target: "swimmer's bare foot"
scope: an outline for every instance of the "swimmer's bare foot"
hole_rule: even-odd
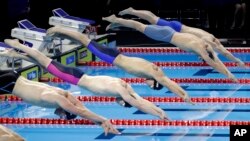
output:
[[[114,14],[112,15],[111,15],[107,17],[104,17],[101,19],[112,23],[115,22],[116,17],[117,18]]]
[[[18,46],[20,43],[18,39],[5,39],[4,42],[10,46],[14,48],[16,48],[16,46]],[[19,48],[17,48],[17,49],[18,49]]]
[[[9,57],[15,57],[18,53],[13,49],[5,49],[5,50],[0,52],[0,56]]]
[[[61,27],[59,26],[55,26],[53,27],[52,27],[48,29],[47,30],[46,34],[50,36],[52,36],[58,32],[60,32]]]
[[[131,7],[128,8],[119,12],[119,13],[117,14],[122,16],[127,14],[131,14],[131,13],[134,9]]]
[[[112,23],[110,24],[106,27],[106,31],[108,31],[108,30],[116,28],[122,26],[120,24],[116,23]]]

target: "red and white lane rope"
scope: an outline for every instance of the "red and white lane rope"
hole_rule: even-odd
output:
[[[184,51],[179,49],[180,48],[161,47],[119,47],[119,51],[123,53],[188,53]],[[232,53],[250,53],[250,49],[248,48],[228,48],[227,50]]]
[[[196,103],[234,103],[243,104],[250,103],[250,98],[246,98],[236,97],[232,98],[226,97],[192,97],[191,100]],[[77,99],[83,102],[115,102],[115,97],[99,96],[77,96]],[[179,97],[157,97],[151,96],[149,97],[142,97],[145,99],[152,102],[156,102],[171,103],[181,102],[184,103],[184,101]],[[22,101],[22,99],[16,96],[12,95],[8,96],[2,96],[4,95],[0,96],[0,100],[15,101]]]
[[[201,67],[210,66],[207,63],[203,62],[151,62],[160,67]],[[79,62],[78,65],[88,66],[101,67],[108,67],[115,66],[109,63],[100,61],[101,62],[91,61],[89,62]],[[237,64],[234,62],[226,62],[224,63],[226,67],[237,67]],[[244,63],[248,66],[250,66],[250,63],[248,62]]]
[[[210,120],[212,121],[204,120],[174,120],[170,121],[160,120],[145,120],[127,119],[114,119],[110,120],[113,125],[121,125],[140,126],[199,126],[217,126],[224,127],[232,125],[250,125],[250,121],[234,121],[214,120]],[[81,125],[94,125],[94,123],[89,120],[83,119],[66,120],[62,119],[58,119],[40,118],[0,118],[0,124],[46,124],[44,125],[53,124],[62,124]]]
[[[238,81],[240,82],[236,83],[229,79],[225,78],[171,78],[171,80],[176,82],[177,83],[185,83],[193,84],[197,83],[202,84],[219,84],[217,83],[224,84],[250,84],[250,79],[238,79]],[[128,83],[139,84],[145,84],[145,78],[120,78],[123,80]],[[41,77],[40,82],[47,82],[60,83],[64,83],[64,81],[63,80],[56,77],[55,77],[51,79],[47,78],[42,78]]]

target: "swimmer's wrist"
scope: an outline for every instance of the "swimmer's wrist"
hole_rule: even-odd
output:
[[[103,118],[100,120],[95,122],[95,124],[101,125],[102,124],[108,120],[107,118]]]

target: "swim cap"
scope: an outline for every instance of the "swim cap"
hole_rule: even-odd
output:
[[[209,55],[209,56],[213,61],[214,59],[214,57],[212,53],[213,52],[207,51]]]
[[[70,119],[74,119],[78,116],[73,114],[72,114],[68,112],[61,108],[57,108],[54,113],[60,117],[61,119],[72,120]]]
[[[209,58],[212,58],[210,59],[214,60],[214,56],[213,56],[212,52],[211,52],[207,50],[207,51]],[[206,62],[201,56],[200,59],[204,62]]]
[[[122,99],[123,98],[117,97],[116,100],[117,103],[122,106],[127,108],[131,108],[132,106],[127,102]]]
[[[124,103],[124,107],[128,108],[132,107],[130,104],[124,101],[125,105]]]
[[[161,90],[163,87],[164,86],[159,83],[154,79],[153,78],[154,83],[153,84],[152,89],[157,90]]]
[[[65,112],[67,121],[68,120],[74,119],[78,116],[73,114],[72,114],[66,111]]]

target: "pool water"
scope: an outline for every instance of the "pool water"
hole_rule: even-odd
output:
[[[19,125],[10,124],[5,125],[21,135],[28,141],[54,141],[58,140],[63,141],[77,141],[81,140],[96,141],[100,140],[121,141],[133,140],[140,141],[144,141],[148,140],[153,141],[195,141],[229,141],[229,127],[197,127],[171,126],[167,127],[163,126],[116,126],[121,131],[122,135],[112,135],[104,136],[104,132],[99,126],[93,125]],[[195,106],[184,103],[154,103],[164,110],[171,120],[221,120],[244,121],[249,121],[250,117],[250,104],[248,103],[243,104],[235,103],[197,103]],[[239,97],[250,98],[249,94],[250,84],[188,84],[180,84],[188,93],[192,97]],[[158,119],[156,117],[146,114],[134,108],[124,108],[113,102],[104,103],[92,102],[85,102],[85,106],[94,112],[110,119]],[[1,102],[0,106],[1,106],[0,116],[3,117],[26,118],[59,118],[54,115],[54,109],[43,108],[35,106],[22,102]],[[163,67],[162,69],[167,76],[171,78],[225,78],[225,76],[208,67]],[[136,56],[144,58],[150,61],[156,61],[165,62],[170,61],[177,62],[181,61],[185,62],[189,61],[192,62],[199,61],[195,55],[191,54],[132,54],[126,54],[130,56]],[[79,68],[90,75],[106,75],[115,77],[128,78],[135,77],[115,67],[85,67],[80,66]],[[159,91],[152,90],[143,84],[132,84],[133,89],[141,96],[176,97],[166,88]],[[49,82],[50,85],[62,88],[71,92],[76,96],[83,95],[91,96],[93,93],[76,86],[67,83],[59,84]],[[250,70],[236,67],[230,67],[229,70],[238,78],[249,78],[250,74]],[[250,55],[237,53],[236,56],[247,62],[250,61]],[[218,56],[224,61],[228,61],[223,56]]]

